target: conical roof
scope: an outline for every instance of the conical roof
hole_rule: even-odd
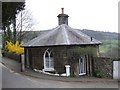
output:
[[[23,47],[28,47],[43,46],[51,46],[66,45],[90,45],[97,44],[101,44],[101,42],[83,33],[78,29],[74,29],[69,26],[65,24],[61,24],[63,25],[60,25],[53,29],[45,31],[42,31],[40,35],[39,36],[24,44]]]

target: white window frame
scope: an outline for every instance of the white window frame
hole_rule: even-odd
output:
[[[54,71],[54,58],[53,57],[51,57],[51,54],[53,52],[49,51],[49,48],[44,52],[44,56],[43,59],[44,59],[44,69],[43,69],[44,71]],[[47,62],[46,62],[46,52],[48,54],[48,59],[49,61],[48,62],[50,66],[53,65],[52,67],[47,67],[47,65],[46,64]],[[50,61],[53,60],[53,61]],[[51,59],[52,58],[52,59]],[[51,63],[52,62],[52,63]]]

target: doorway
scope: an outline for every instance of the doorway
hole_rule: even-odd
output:
[[[81,56],[83,57],[80,57],[79,62],[79,75],[86,75],[86,60],[85,56]]]

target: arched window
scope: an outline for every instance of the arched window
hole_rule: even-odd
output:
[[[44,54],[44,71],[53,71],[54,69],[54,62],[53,53],[48,49],[47,49]]]

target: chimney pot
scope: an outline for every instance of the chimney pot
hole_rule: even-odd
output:
[[[64,8],[61,8],[62,12],[63,15],[64,13]]]

